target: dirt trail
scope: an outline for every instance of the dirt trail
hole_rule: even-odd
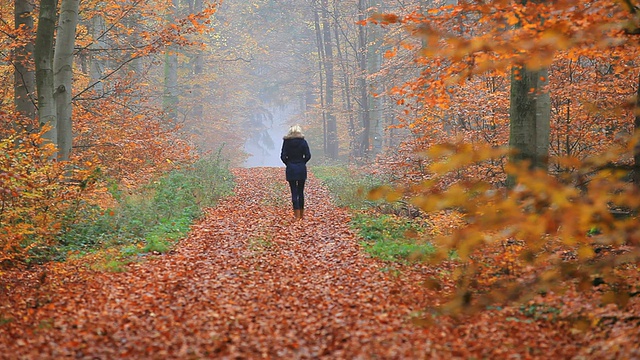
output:
[[[490,313],[486,313],[466,324],[454,326],[450,319],[433,328],[422,328],[412,323],[412,314],[439,299],[437,295],[420,286],[421,279],[429,275],[425,268],[403,269],[402,276],[388,269],[388,265],[369,258],[361,252],[356,238],[348,226],[348,213],[331,205],[327,191],[312,177],[307,186],[307,212],[304,222],[294,222],[281,169],[273,168],[236,169],[238,185],[235,194],[209,211],[172,253],[153,257],[132,265],[123,273],[93,273],[88,277],[78,277],[70,270],[66,276],[44,280],[46,284],[35,288],[27,298],[0,294],[0,312],[7,321],[0,326],[0,359],[32,358],[131,359],[265,358],[398,359],[467,357],[469,353],[492,357],[527,342],[533,349],[543,343],[553,343],[556,331],[540,332],[535,337],[519,338],[516,326],[491,327]],[[557,347],[552,351],[571,352],[571,347]]]

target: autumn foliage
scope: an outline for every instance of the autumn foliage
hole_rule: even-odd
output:
[[[72,107],[73,145],[69,161],[56,161],[56,145],[43,140],[44,129],[28,114],[19,114],[8,106],[3,106],[0,127],[3,151],[1,224],[2,230],[0,255],[3,266],[14,266],[21,263],[51,259],[67,228],[78,223],[101,207],[105,211],[117,203],[108,188],[123,188],[132,193],[138,188],[167,172],[193,162],[200,155],[183,124],[170,122],[157,99],[158,92],[162,92],[159,65],[155,58],[170,49],[198,49],[203,46],[202,35],[210,30],[209,25],[217,3],[202,4],[200,10],[178,15],[172,24],[164,20],[170,4],[152,4],[139,0],[134,3],[108,2],[85,2],[81,4],[81,17],[76,34]],[[12,55],[34,40],[37,26],[13,28],[13,14],[3,21],[2,40],[7,50],[5,62],[20,61],[26,71],[33,70],[33,54],[22,53],[20,60]],[[1,68],[4,84],[2,90],[3,104],[13,104],[12,80],[15,67],[8,65]],[[33,108],[37,106],[35,88],[27,89]],[[6,5],[0,15],[4,19],[13,6]],[[37,18],[37,8],[35,13],[24,13],[19,16]],[[15,79],[27,78],[30,74],[17,74]],[[213,149],[222,146],[221,142],[212,145]]]
[[[404,198],[427,214],[458,213],[465,222],[451,232],[432,239],[440,250],[426,260],[436,264],[456,254],[465,265],[456,270],[457,290],[448,303],[437,310],[449,315],[483,310],[489,305],[529,301],[537,295],[576,289],[588,293],[597,285],[601,304],[615,303],[622,309],[638,294],[637,267],[640,257],[640,244],[637,229],[638,189],[629,170],[638,146],[634,128],[637,81],[637,10],[628,2],[526,2],[494,1],[490,2],[467,2],[394,15],[377,14],[369,21],[394,31],[400,28],[413,35],[386,53],[389,62],[402,61],[402,53],[413,52],[421,75],[389,89],[389,95],[405,108],[396,127],[411,135],[396,149],[391,149],[380,158],[381,169],[390,168],[400,174],[395,188],[380,187],[371,193],[372,198],[393,201]],[[509,83],[520,76],[514,66],[524,66],[529,69],[548,68],[549,86],[543,90],[551,96],[549,169],[530,169],[528,163],[509,163]],[[514,188],[504,188],[508,176],[516,180]]]

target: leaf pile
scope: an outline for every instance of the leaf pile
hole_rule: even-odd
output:
[[[639,341],[632,318],[616,322],[627,326],[606,325],[612,336],[608,341],[603,331],[576,331],[569,322],[533,317],[516,308],[492,309],[461,319],[425,314],[423,310],[439,304],[451,290],[451,264],[443,264],[436,268],[425,265],[391,265],[365,256],[348,225],[349,213],[332,205],[327,191],[312,177],[307,186],[307,210],[304,222],[294,222],[282,168],[235,169],[238,185],[233,196],[211,209],[173,252],[130,265],[126,273],[93,272],[75,263],[54,264],[31,271],[4,272],[0,281],[0,359],[15,359],[75,357],[81,359],[136,358],[364,358],[503,358],[514,355],[526,358],[567,358],[580,355],[614,358],[619,350],[631,357]],[[443,288],[436,290],[425,285],[431,277],[438,277]],[[424,319],[431,319],[431,326],[420,326]]]

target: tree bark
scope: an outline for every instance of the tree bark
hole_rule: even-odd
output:
[[[104,71],[107,66],[104,54],[105,54],[108,47],[104,39],[106,28],[105,20],[103,16],[97,13],[91,20],[92,25],[92,29],[93,42],[90,46],[90,84],[95,84],[93,87],[98,96],[102,96],[105,91],[105,86],[102,79]]]
[[[24,45],[17,47],[14,51],[14,104],[16,112],[30,119],[35,119],[36,112],[35,103],[33,96],[35,89],[35,74],[32,63],[29,62],[34,51],[34,44],[30,38]],[[15,0],[14,17],[15,15],[15,29],[21,29],[30,35],[34,27],[33,14],[32,16],[33,8],[29,0]],[[32,131],[33,129],[27,127],[26,131]]]
[[[523,66],[513,66],[511,77],[510,110],[510,132],[509,145],[515,152],[511,157],[510,161],[517,163],[523,161],[529,161],[530,168],[537,168],[546,169],[548,165],[548,156],[550,125],[550,97],[547,89],[548,81],[548,73],[546,69],[532,71]],[[513,186],[516,178],[510,177],[508,181],[508,186]]]
[[[346,54],[342,53],[337,20],[334,23],[334,34],[335,38],[338,62],[339,62],[342,74],[343,85],[342,89],[344,100],[344,109],[348,117],[348,129],[350,137],[350,148],[352,155],[357,146],[355,125],[354,120],[353,109],[351,97],[351,88],[349,80],[349,72],[346,64],[348,62]],[[338,19],[337,9],[334,9],[334,18]]]
[[[361,121],[363,129],[362,134],[362,138],[360,146],[360,156],[366,159],[368,158],[370,149],[370,129],[371,125],[370,116],[368,97],[367,83],[366,79],[367,75],[367,39],[365,25],[359,25],[358,30],[358,66],[360,72],[358,82],[359,84],[361,112]],[[366,18],[366,0],[358,0],[358,19],[361,24]]]
[[[381,108],[382,110],[381,98],[373,96],[373,92],[381,92],[374,88],[374,84],[372,83],[367,85],[367,95],[369,106],[371,128],[369,137],[372,147],[373,156],[381,152],[382,146],[384,127]],[[367,68],[367,73],[371,74],[375,74],[380,71],[382,63],[382,35],[379,27],[375,27],[368,33]],[[381,0],[376,3],[371,3],[369,8],[375,8],[377,12],[383,12],[383,4]]]
[[[203,118],[204,109],[203,104],[202,86],[201,84],[204,67],[204,55],[202,50],[197,50],[194,60],[193,69],[193,75],[196,82],[194,86],[194,98],[196,102],[193,112],[193,116],[199,121]],[[191,12],[196,14],[202,12],[204,4],[203,5],[203,0],[194,0],[193,6]]]
[[[633,180],[636,186],[640,186],[640,141],[637,140],[640,135],[640,73],[639,75],[638,82],[638,86],[636,90],[636,97],[635,110],[634,125],[636,140],[637,142],[634,148],[634,157],[633,176]]]
[[[62,0],[61,4],[54,56],[54,80],[57,120],[58,159],[64,161],[69,160],[72,144],[73,135],[72,132],[72,86],[74,53],[75,37],[78,20],[79,0]]]
[[[328,145],[327,144],[327,114],[325,105],[324,88],[324,83],[323,66],[325,63],[325,57],[323,45],[323,38],[318,11],[318,5],[316,0],[313,1],[314,22],[314,26],[316,37],[316,42],[318,54],[318,64],[319,84],[320,106],[322,115],[323,133],[323,148],[324,154],[327,154]]]
[[[38,103],[38,116],[41,127],[48,126],[49,128],[43,137],[50,142],[57,145],[57,134],[56,107],[54,98],[53,48],[56,19],[57,0],[41,0],[36,37],[34,53],[36,72],[36,83]]]
[[[334,107],[334,86],[333,55],[333,47],[331,39],[331,30],[329,18],[328,4],[328,0],[322,0],[322,17],[323,37],[325,60],[325,84],[326,88],[325,93],[325,100],[327,111],[327,156],[331,159],[337,159],[339,152],[339,146],[337,134],[337,122]]]
[[[548,161],[550,134],[550,112],[551,108],[550,97],[548,90],[548,69],[531,70],[522,65],[514,65],[511,74],[510,109],[510,129],[509,146],[513,152],[510,158],[510,162],[517,163],[528,160],[530,169],[536,168],[548,170]],[[507,176],[507,186],[512,187],[516,182],[515,176]],[[524,6],[529,0],[519,0]],[[545,0],[532,0],[538,3]]]
[[[168,48],[165,54],[164,75],[164,85],[163,108],[165,114],[170,124],[176,124],[178,116],[177,108],[178,104],[178,77],[177,73],[178,67],[178,59],[175,46],[171,45]],[[174,23],[178,9],[179,4],[179,0],[172,0],[172,8],[169,12],[167,19],[169,24]]]

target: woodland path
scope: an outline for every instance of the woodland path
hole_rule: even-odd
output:
[[[118,359],[283,358],[370,359],[468,358],[470,353],[480,357],[501,358],[507,353],[517,353],[526,358],[565,358],[581,345],[567,343],[567,334],[559,335],[556,329],[538,329],[534,322],[523,335],[521,323],[503,321],[506,315],[487,312],[459,323],[447,318],[432,327],[420,327],[411,321],[413,314],[429,305],[435,305],[440,297],[420,284],[433,270],[418,266],[389,271],[390,265],[370,258],[362,252],[348,224],[348,213],[332,205],[326,190],[312,176],[307,187],[307,212],[304,222],[294,222],[282,170],[277,168],[235,169],[238,183],[236,194],[212,208],[170,254],[149,257],[144,261],[131,264],[123,274],[62,269],[46,277],[41,273],[19,283],[4,283],[0,297],[0,313],[6,321],[0,327],[0,359],[78,358],[83,359]],[[29,295],[12,296],[12,291]]]

